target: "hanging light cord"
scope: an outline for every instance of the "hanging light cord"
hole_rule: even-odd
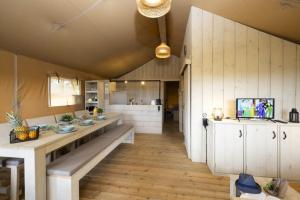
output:
[[[53,31],[56,32],[54,31],[58,31],[63,28],[64,28],[68,25],[76,21],[80,18],[85,15],[92,10],[100,3],[104,1],[105,0],[98,0],[92,4],[84,10],[77,15],[68,20],[64,22],[58,23],[54,23]]]

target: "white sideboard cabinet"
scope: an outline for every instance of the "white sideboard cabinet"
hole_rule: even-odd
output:
[[[259,121],[243,120],[239,121],[235,120],[227,120],[219,121],[209,120],[208,135],[207,140],[208,165],[213,174],[217,175],[247,173],[257,176],[272,177],[279,177],[286,178],[290,180],[300,180],[300,125],[296,124],[280,124],[267,121]]]
[[[279,140],[280,148],[279,154],[280,162],[280,177],[285,178],[289,180],[295,180],[299,181],[300,179],[300,128],[299,126],[289,125],[284,125],[280,126],[280,136]]]
[[[245,127],[246,132],[244,140],[245,140],[244,152],[245,154],[245,172],[249,174],[253,174],[257,176],[277,177],[278,173],[278,132],[277,128],[278,128],[276,124],[246,124]]]
[[[217,173],[238,173],[243,170],[243,126],[236,124],[224,124],[215,127],[215,145],[219,147],[215,149],[215,169]]]

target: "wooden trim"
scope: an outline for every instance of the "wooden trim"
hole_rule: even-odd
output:
[[[185,68],[186,70],[187,65],[191,65],[192,64],[191,60],[186,58],[183,64],[183,65],[180,70],[180,75],[183,75]]]

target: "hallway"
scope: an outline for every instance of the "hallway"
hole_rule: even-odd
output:
[[[211,199],[229,199],[229,178],[212,176],[207,166],[203,164],[192,163],[186,156],[186,152],[183,143],[183,137],[181,133],[176,132],[177,128],[173,123],[166,123],[164,134],[162,135],[136,134],[136,143],[132,145],[123,144],[118,148],[94,169],[83,179],[80,194],[81,200],[141,200],[145,199],[158,200],[188,200]]]

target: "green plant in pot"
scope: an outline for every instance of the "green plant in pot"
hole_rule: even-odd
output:
[[[62,116],[60,120],[62,122],[67,123],[71,123],[73,120],[74,119],[72,115],[66,114],[62,115]]]
[[[102,108],[97,108],[97,113],[100,115],[102,115],[104,111]]]

